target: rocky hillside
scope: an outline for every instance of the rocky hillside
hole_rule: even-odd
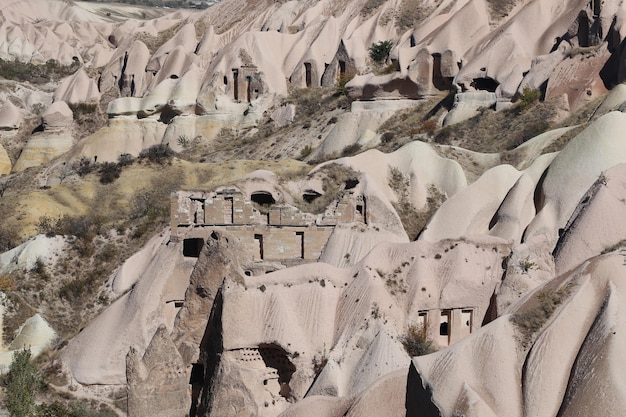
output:
[[[625,73],[622,55],[626,7],[619,1],[369,0],[279,2],[224,0],[204,10],[154,8],[93,2],[0,0],[0,279],[3,330],[0,363],[8,369],[14,354],[28,345],[48,387],[37,396],[41,416],[47,404],[92,415],[167,416],[544,416],[621,415],[626,407],[621,356],[626,340],[620,335],[626,227],[621,220],[626,206]]]

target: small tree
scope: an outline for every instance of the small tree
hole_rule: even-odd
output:
[[[413,324],[409,326],[406,336],[405,335],[401,340],[404,347],[408,354],[412,357],[425,355],[436,351],[433,341],[428,337],[426,328],[422,325]]]
[[[38,370],[31,362],[31,354],[30,349],[24,348],[23,350],[15,351],[13,355],[13,359],[6,377],[6,406],[11,417],[27,417],[32,416],[36,413],[35,396],[41,385],[41,376]]]
[[[374,43],[369,47],[369,51],[370,57],[374,62],[380,63],[384,62],[388,57],[391,51],[393,44],[390,40],[380,41],[381,42]]]

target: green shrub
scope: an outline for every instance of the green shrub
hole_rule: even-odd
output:
[[[336,94],[339,95],[346,95],[346,84],[353,79],[356,75],[357,74],[351,71],[349,71],[345,73],[340,75],[336,86]]]
[[[523,91],[519,98],[519,104],[518,104],[520,111],[523,111],[530,108],[538,102],[540,101],[541,97],[541,92],[538,90],[531,89],[527,87]]]
[[[88,410],[84,404],[80,403],[67,406],[57,402],[49,404],[42,404],[38,406],[36,417],[116,417],[115,413],[103,411],[94,411]]]
[[[355,144],[351,144],[344,147],[341,153],[341,156],[344,157],[354,155],[358,153],[361,149],[361,145],[357,143],[353,143]]]
[[[118,164],[109,162],[104,162],[106,163],[102,164],[98,172],[100,173],[100,177],[99,181],[103,184],[108,184],[113,182],[120,177],[121,173],[121,168]]]
[[[20,235],[18,230],[16,226],[10,225],[0,225],[0,253],[7,251],[17,246],[21,243]]]
[[[378,63],[384,62],[388,57],[394,44],[390,40],[380,41],[381,42],[373,43],[369,48],[369,55],[372,60]]]
[[[142,151],[139,155],[139,159],[146,159],[151,162],[155,163],[162,164],[170,162],[175,153],[169,146],[168,144],[159,144],[150,147]]]
[[[126,153],[119,155],[118,160],[118,165],[121,167],[132,165],[134,161],[133,155]]]
[[[297,159],[301,161],[305,159],[312,153],[312,148],[310,145],[306,145],[300,152],[300,154]]]
[[[25,63],[18,60],[11,61],[7,61],[0,59],[0,76],[6,79],[24,82],[27,81],[36,84],[44,84],[50,81],[57,81],[75,72],[80,67],[80,63],[76,60],[69,66],[61,65],[58,61],[51,59],[44,64],[38,65],[31,63]]]
[[[40,389],[42,385],[42,379],[40,373],[31,361],[31,353],[29,349],[25,349],[14,352],[12,362],[5,380],[6,394],[6,399],[5,403],[11,417],[30,417],[36,415],[35,395]]]
[[[433,341],[428,337],[426,327],[412,323],[409,327],[406,334],[401,341],[407,353],[412,357],[425,355],[436,351]]]
[[[567,285],[558,289],[547,289],[539,292],[536,298],[538,303],[532,308],[513,314],[510,319],[517,328],[522,334],[523,338],[522,342],[525,347],[529,346],[530,342],[535,334],[542,328],[556,310],[569,296],[574,285],[573,283],[568,283]]]

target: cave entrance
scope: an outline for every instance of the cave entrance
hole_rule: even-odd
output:
[[[451,312],[452,311],[448,310],[441,311],[440,320],[439,332],[438,343],[441,346],[449,346],[450,324],[450,320]]]
[[[578,21],[578,28],[577,35],[579,47],[590,47],[589,34],[590,36],[589,29],[589,20],[587,15],[584,11],[579,14]]]
[[[263,361],[267,367],[276,369],[278,376],[278,381],[280,388],[279,395],[287,399],[291,397],[291,388],[289,385],[291,378],[296,369],[295,365],[289,360],[288,353],[281,347],[275,344],[261,344],[259,347],[259,352]]]
[[[312,85],[312,68],[311,63],[304,63],[305,71],[306,88],[307,87],[311,87]]]
[[[263,206],[267,206],[275,204],[276,202],[271,193],[270,192],[262,191],[259,191],[252,193],[250,197],[251,201],[258,204]]]
[[[232,70],[233,74],[233,92],[234,100],[238,102],[239,97],[238,80],[239,75],[239,71],[238,69],[234,69]]]
[[[223,210],[224,218],[224,224],[233,224],[234,222],[234,199],[232,196],[228,196],[224,198],[224,212]]]
[[[198,258],[204,245],[204,239],[200,238],[190,238],[183,240],[183,257],[189,257]]]
[[[345,75],[346,71],[346,62],[341,60],[339,60],[338,63],[339,69],[339,73],[340,77],[344,75]]]
[[[479,90],[491,92],[495,92],[499,84],[497,81],[489,77],[483,78],[477,78],[472,81],[471,85],[477,90]]]
[[[315,199],[319,198],[322,194],[312,190],[307,190],[303,193],[302,197],[305,202],[310,203],[314,201]]]
[[[192,367],[189,384],[191,385],[192,397],[192,402],[190,412],[190,416],[195,417],[197,413],[198,404],[202,390],[205,380],[205,368],[203,364],[195,363],[191,365]]]
[[[440,53],[432,54],[433,60],[433,75],[432,73],[433,86],[437,89],[441,91],[446,91],[451,89],[452,83],[452,78],[448,77],[443,77],[441,68],[442,58]]]
[[[254,259],[257,260],[262,260],[264,259],[263,246],[263,235],[261,234],[255,234],[254,237],[255,246],[255,250]]]
[[[303,259],[305,258],[304,241],[304,232],[296,232],[296,238],[300,248],[300,258]]]
[[[473,309],[461,309],[461,318],[459,339],[468,335],[472,332],[473,322]]]

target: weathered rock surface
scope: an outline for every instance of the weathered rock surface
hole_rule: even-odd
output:
[[[142,357],[135,348],[131,347],[126,359],[126,370],[128,389],[128,415],[133,416],[182,417],[188,415],[189,407],[189,399],[187,394],[188,384],[185,361],[183,361],[169,335],[169,331],[165,325],[160,325]]]
[[[18,129],[22,121],[22,117],[18,108],[10,101],[6,101],[0,110],[0,130],[5,130],[9,131]]]
[[[11,171],[12,165],[9,156],[6,151],[2,145],[0,145],[0,175],[5,175],[10,173]]]

